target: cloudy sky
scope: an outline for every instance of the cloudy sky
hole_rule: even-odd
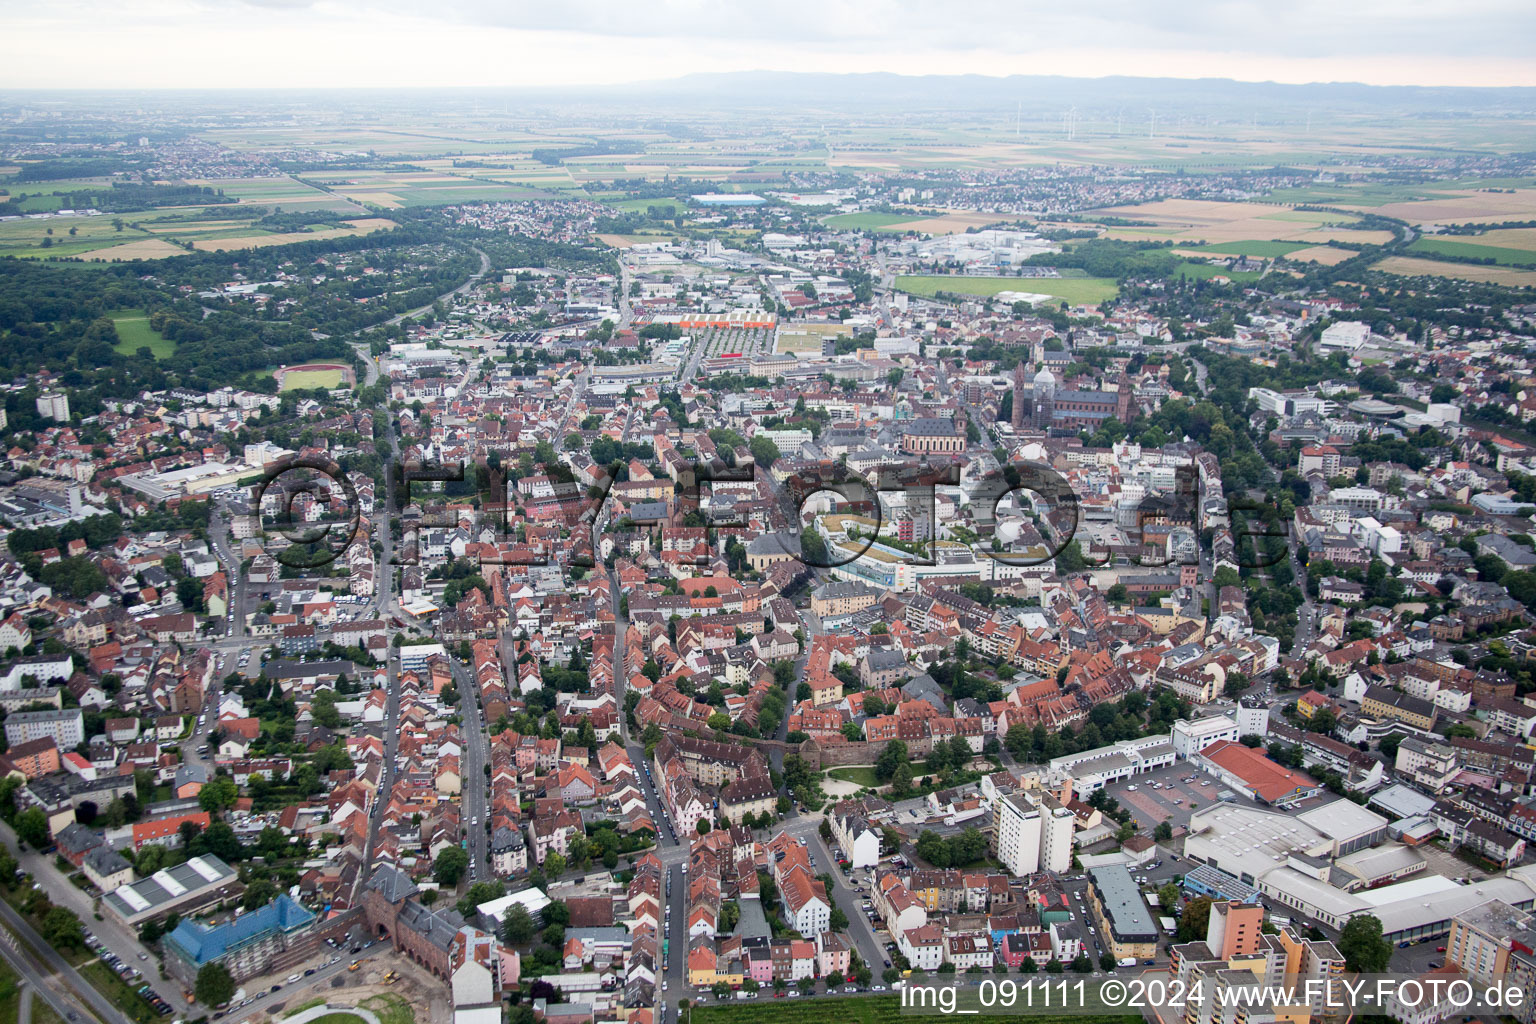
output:
[[[126,0],[0,0],[0,88],[444,86],[508,87],[622,83],[699,72],[750,70],[808,71],[1221,77],[1278,82],[1351,81],[1373,84],[1535,86],[1536,5],[1526,0],[1059,0],[750,0]]]

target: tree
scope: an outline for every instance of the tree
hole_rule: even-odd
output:
[[[1211,901],[1208,897],[1200,897],[1191,900],[1186,904],[1179,923],[1178,937],[1181,942],[1202,940],[1207,934]]]
[[[198,972],[194,987],[194,993],[198,1002],[211,1007],[223,1006],[229,1002],[235,991],[235,982],[227,967],[218,961],[204,965]]]
[[[523,946],[531,940],[535,932],[534,922],[524,906],[515,903],[509,910],[503,926],[503,937],[505,941],[514,946]]]
[[[33,807],[18,815],[15,822],[15,829],[19,839],[35,849],[41,850],[48,845],[49,837],[48,820],[42,809]]]
[[[84,933],[82,924],[78,917],[67,908],[55,906],[47,914],[42,923],[42,935],[52,947],[59,948],[78,948],[84,944]]]
[[[1172,827],[1170,822],[1166,820],[1161,822],[1155,827],[1153,835],[1155,840],[1162,842],[1170,841],[1173,837]]]
[[[845,931],[849,926],[849,921],[845,913],[840,906],[834,904],[829,915],[829,928],[834,931]]]
[[[558,852],[551,852],[546,857],[543,868],[545,875],[550,878],[558,878],[566,869],[567,865],[566,858]]]
[[[1177,905],[1180,895],[1180,888],[1175,882],[1168,882],[1158,888],[1157,893],[1160,905],[1165,913]]]
[[[1036,974],[1039,969],[1038,963],[1031,957],[1025,957],[1021,966],[1021,972],[1025,974]]]
[[[232,777],[225,775],[219,775],[211,779],[203,786],[198,795],[200,807],[211,814],[216,814],[233,805],[239,798],[238,788]]]
[[[753,437],[748,447],[755,463],[766,469],[771,467],[781,454],[775,442],[764,435],[760,434]]]
[[[1080,952],[1071,963],[1071,968],[1075,973],[1086,974],[1091,972],[1093,968],[1091,959],[1086,952]]]
[[[434,878],[440,885],[455,886],[468,868],[468,853],[459,846],[453,846],[441,851],[434,863]]]
[[[250,883],[243,895],[242,906],[248,912],[258,909],[270,903],[277,893],[277,888],[270,880],[259,879]]]
[[[1099,966],[1101,970],[1106,972],[1111,971],[1116,967],[1116,960],[1112,954],[1105,952],[1100,955],[1099,960]]]
[[[1393,951],[1393,945],[1383,937],[1381,922],[1373,915],[1361,915],[1350,919],[1341,932],[1337,947],[1344,956],[1347,970],[1365,974],[1378,974],[1386,971]]]

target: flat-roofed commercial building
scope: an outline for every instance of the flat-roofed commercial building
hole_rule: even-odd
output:
[[[171,868],[163,869],[144,879],[118,888],[102,897],[102,904],[124,924],[135,929],[144,922],[176,912],[184,916],[194,914],[236,894],[243,889],[234,871],[218,857],[203,854]]]

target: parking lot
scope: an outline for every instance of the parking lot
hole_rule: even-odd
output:
[[[1139,828],[1150,830],[1163,821],[1168,821],[1176,828],[1187,827],[1192,811],[1211,805],[1225,788],[1218,782],[1199,772],[1186,762],[1178,762],[1171,766],[1106,787],[1107,792],[1134,816]],[[1182,781],[1191,777],[1193,782]]]

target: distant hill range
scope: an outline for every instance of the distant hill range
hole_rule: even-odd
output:
[[[1216,79],[1139,78],[1135,77],[1074,78],[1061,76],[904,75],[889,73],[854,73],[737,72],[692,74],[673,79],[634,83],[621,88],[581,90],[588,94],[613,94],[615,99],[635,100],[691,97],[704,104],[772,106],[831,109],[897,107],[915,111],[991,109],[1070,104],[1125,108],[1126,117],[1144,115],[1148,107],[1248,110],[1256,108],[1323,108],[1435,113],[1474,111],[1485,114],[1536,110],[1536,88],[1487,88],[1376,86],[1354,83],[1287,84]]]

